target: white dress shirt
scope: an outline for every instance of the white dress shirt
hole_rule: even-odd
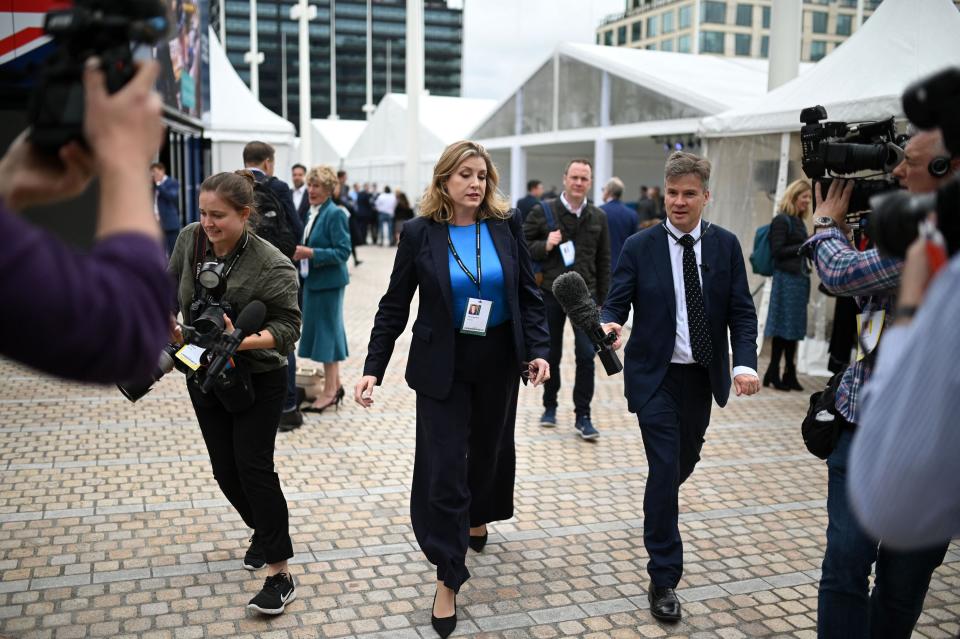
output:
[[[685,364],[696,364],[692,351],[688,322],[683,272],[683,253],[684,249],[679,240],[685,233],[676,228],[670,221],[666,219],[665,224],[669,232],[666,239],[668,243],[675,296],[676,323],[675,347],[670,363]],[[702,244],[699,240],[702,233],[702,222],[689,233],[696,242],[693,248],[698,268],[697,272],[702,290],[702,263],[701,248]],[[746,366],[734,366],[733,371],[733,377],[742,374],[748,374],[758,378],[756,371]],[[670,236],[671,232],[677,239]]]
[[[297,188],[292,190],[292,195],[294,207],[295,210],[299,210],[301,203],[302,199],[306,193],[306,185]]]
[[[578,218],[584,209],[587,203],[587,199],[585,198],[582,200],[580,206],[575,208],[571,205],[565,196],[565,192],[561,192],[559,199],[565,208],[566,208]]]

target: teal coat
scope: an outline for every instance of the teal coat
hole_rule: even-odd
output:
[[[352,247],[347,216],[332,200],[328,199],[321,207],[310,230],[306,245],[315,251],[310,261],[310,270],[304,282],[307,290],[323,290],[341,288],[350,283],[346,264],[351,254]]]

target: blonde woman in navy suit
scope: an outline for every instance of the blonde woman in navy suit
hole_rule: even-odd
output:
[[[456,628],[456,593],[470,575],[464,563],[468,546],[479,552],[487,541],[487,523],[512,518],[515,462],[514,431],[519,383],[522,376],[537,385],[549,378],[549,342],[543,302],[536,286],[518,212],[510,209],[497,190],[498,176],[489,154],[475,142],[463,141],[449,145],[439,160],[417,216],[403,226],[388,290],[381,300],[370,339],[363,377],[355,387],[355,400],[366,408],[372,404],[374,387],[382,382],[395,342],[407,324],[412,296],[419,288],[419,304],[406,371],[406,381],[416,392],[417,434],[411,505],[413,531],[427,559],[437,567],[437,588],[432,611],[432,625],[441,637],[446,637]]]
[[[324,364],[324,390],[305,412],[320,412],[331,406],[338,407],[344,396],[344,390],[339,379],[339,363],[347,358],[348,351],[343,319],[343,305],[345,286],[350,282],[346,265],[352,250],[348,219],[333,197],[338,184],[336,173],[330,166],[322,165],[311,168],[306,179],[310,207],[304,234],[304,244],[297,247],[293,258],[300,261],[300,269],[304,279],[303,324],[298,355]]]

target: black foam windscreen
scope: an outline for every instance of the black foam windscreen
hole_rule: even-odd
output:
[[[235,325],[236,329],[242,331],[243,335],[249,335],[258,331],[262,325],[266,314],[266,308],[263,302],[257,300],[253,300],[246,305],[239,314]]]
[[[555,297],[562,307],[573,325],[589,334],[593,333],[594,329],[599,325],[599,312],[591,297],[586,284],[581,275],[573,270],[559,276],[555,279],[552,290]]]

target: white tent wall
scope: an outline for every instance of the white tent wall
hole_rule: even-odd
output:
[[[269,143],[276,149],[277,167],[288,167],[293,160],[295,147],[294,126],[262,105],[250,91],[234,69],[214,31],[209,29],[209,44],[211,95],[211,107],[209,119],[204,120],[205,137],[212,141],[212,173],[242,168],[242,149],[247,142],[257,140]]]

